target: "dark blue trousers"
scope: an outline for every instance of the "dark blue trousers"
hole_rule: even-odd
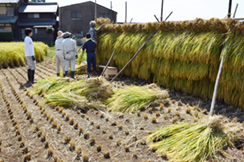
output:
[[[93,67],[93,71],[96,71],[96,54],[94,53],[87,53],[87,72],[91,72],[91,67],[90,69],[91,65],[91,63]]]

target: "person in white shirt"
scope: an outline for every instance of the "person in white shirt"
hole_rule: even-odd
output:
[[[77,48],[76,43],[71,37],[71,33],[67,32],[65,32],[63,36],[64,39],[62,43],[62,49],[65,61],[65,76],[69,75],[68,74],[70,64],[71,66],[71,78],[74,78],[75,66],[77,56],[78,58],[77,53]]]
[[[58,36],[55,42],[55,47],[56,51],[55,52],[56,68],[57,76],[61,75],[60,74],[60,63],[63,71],[64,77],[65,75],[65,63],[64,56],[62,50],[62,41],[64,40],[62,36],[63,32],[62,31],[58,31],[57,36],[58,34]]]
[[[27,61],[28,71],[27,69],[28,80],[30,83],[34,83],[36,82],[34,78],[36,66],[35,56],[34,53],[34,49],[33,42],[31,38],[32,34],[32,29],[28,28],[25,29],[25,34],[26,36],[24,40],[25,50],[25,56]]]

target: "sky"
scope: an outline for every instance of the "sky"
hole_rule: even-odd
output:
[[[172,21],[193,20],[196,18],[210,19],[211,18],[225,18],[228,12],[228,8],[229,0],[164,0],[164,5],[163,18],[166,18],[169,13],[173,10],[173,13],[168,20]],[[117,22],[125,22],[125,2],[127,1],[127,22],[130,22],[132,18],[132,22],[155,22],[154,14],[155,15],[160,18],[161,10],[161,6],[162,0],[100,0],[96,0],[97,3],[106,7],[111,8],[110,2],[112,1],[112,9],[117,12]],[[232,16],[238,2],[238,9],[236,13],[236,18],[244,18],[244,0],[232,0]],[[80,3],[85,2],[90,0],[47,0],[45,2],[57,2],[60,7],[72,4]],[[95,2],[95,0],[92,0],[91,1]]]

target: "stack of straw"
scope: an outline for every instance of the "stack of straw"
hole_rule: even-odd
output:
[[[244,78],[244,57],[243,52],[244,40],[243,42],[244,27],[243,23],[232,20],[225,20],[213,19],[207,20],[197,19],[193,21],[153,23],[143,24],[106,24],[98,38],[97,59],[99,64],[106,64],[116,46],[116,52],[110,64],[111,66],[115,66],[120,70],[130,59],[155,29],[160,28],[159,32],[149,41],[139,54],[123,72],[122,74],[132,77],[138,77],[142,79],[149,80],[172,89],[178,90],[199,96],[208,98],[212,98],[213,89],[218,70],[220,59],[224,53],[226,57],[220,82],[219,89],[217,98],[227,103],[244,108],[244,84],[242,83]],[[231,32],[227,38],[224,37],[229,27],[231,28]],[[228,40],[226,45],[223,48],[223,43]]]

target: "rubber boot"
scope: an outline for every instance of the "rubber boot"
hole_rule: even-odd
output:
[[[68,75],[68,71],[65,71],[64,76],[65,77],[69,76]]]
[[[75,79],[74,78],[74,73],[76,72],[72,71],[71,72],[71,78]]]
[[[90,78],[90,72],[88,72],[88,74],[87,78]]]
[[[31,69],[28,69],[27,73],[28,77],[28,82],[32,83],[30,82],[32,82],[31,73]]]
[[[61,76],[60,75],[60,73],[57,73],[57,77]]]
[[[34,80],[35,70],[31,70],[31,81],[32,83],[36,83],[36,82],[35,78]]]

